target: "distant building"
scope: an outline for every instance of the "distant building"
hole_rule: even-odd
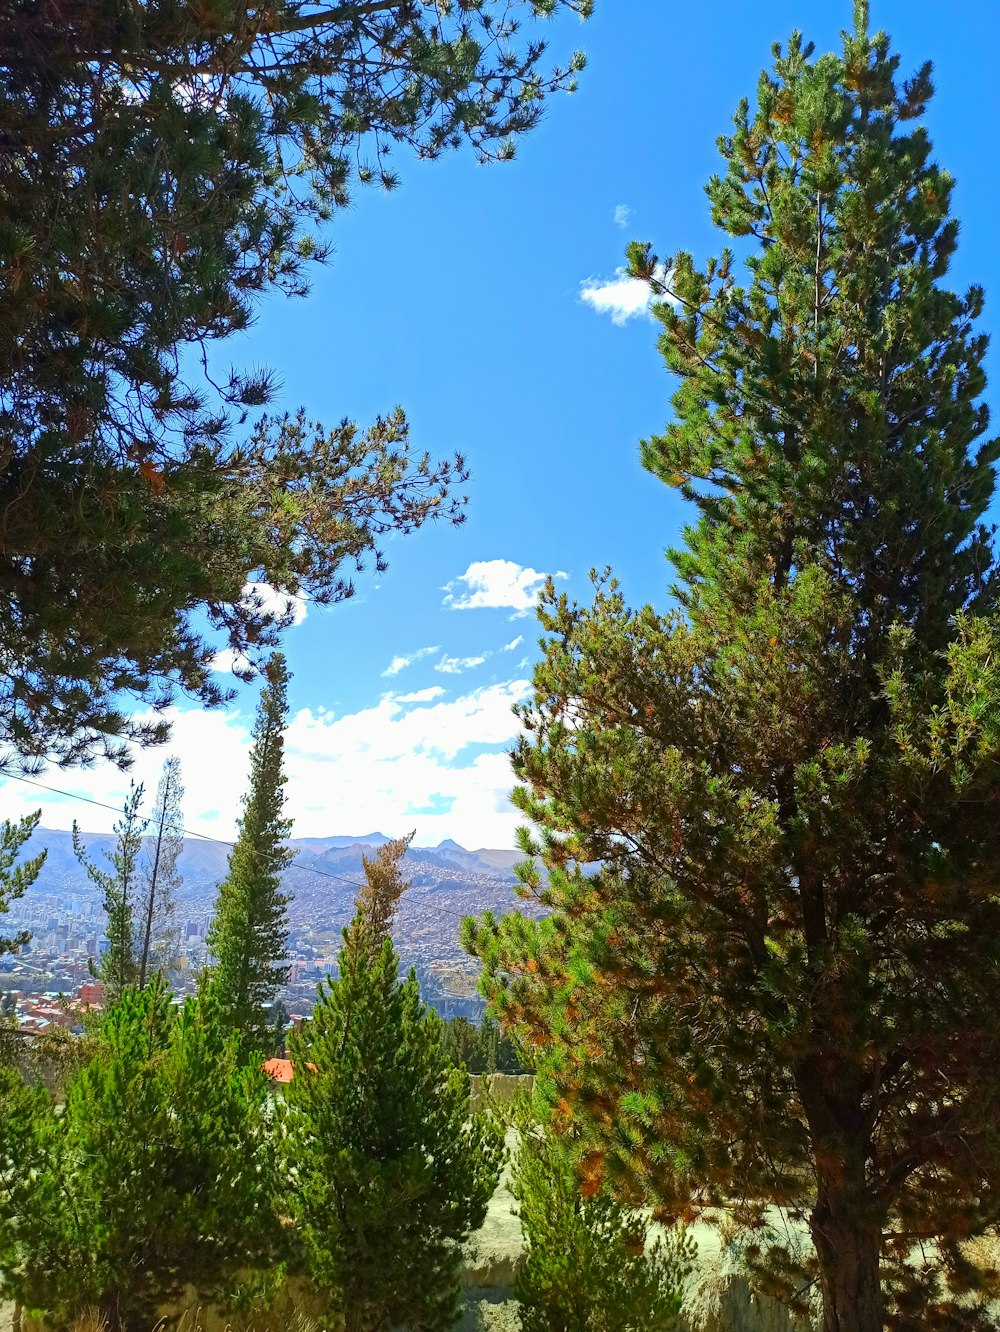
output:
[[[42,1030],[46,1029],[51,1025],[57,1025],[69,1029],[75,1024],[75,1018],[57,1004],[47,1003],[38,1003],[28,1007],[20,1023],[21,1029]]]
[[[104,1000],[104,983],[98,980],[93,980],[82,984],[77,989],[74,996],[79,1003],[88,1007],[102,1007]]]
[[[21,1031],[40,1033],[46,1031],[52,1024],[48,1019],[31,1016],[25,1016],[20,1021],[19,1026]]]

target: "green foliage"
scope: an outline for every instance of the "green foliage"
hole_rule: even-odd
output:
[[[16,1069],[22,1052],[23,1038],[20,1034],[15,1012],[12,1003],[9,1008],[0,1006],[0,1069]]]
[[[86,1024],[91,1029],[80,1036],[75,1036],[63,1026],[54,1023],[41,1032],[21,1036],[18,1040],[14,1063],[28,1084],[44,1087],[59,1101],[63,1100],[69,1080],[93,1057],[95,1049],[95,1032],[99,1033],[100,1022],[103,1015],[95,1013]]]
[[[28,1085],[12,1063],[2,1060],[0,1064],[0,1293],[5,1298],[17,1298],[21,1293],[25,1261],[30,1254],[39,1252],[45,1236],[42,1208],[54,1206],[54,1196],[47,1170],[54,1122],[49,1094],[42,1087]]]
[[[176,958],[176,930],[174,925],[175,895],[182,881],[177,870],[177,862],[183,848],[184,834],[181,806],[184,791],[180,775],[180,760],[174,756],[164,763],[149,823],[152,830],[152,842],[142,872],[142,894],[144,898],[142,941],[139,952],[138,983],[141,988],[151,974],[166,975]]]
[[[493,1015],[485,1013],[479,1026],[460,1016],[443,1021],[442,1040],[450,1062],[456,1067],[463,1066],[472,1074],[490,1074],[496,1072],[515,1074],[530,1073],[534,1070],[526,1064],[509,1035],[503,1032]]]
[[[985,517],[1000,445],[987,436],[979,288],[957,296],[943,285],[958,232],[949,210],[952,181],[934,161],[920,117],[932,90],[927,66],[904,83],[884,34],[869,35],[862,3],[841,54],[818,57],[795,35],[719,144],[725,168],[707,187],[715,223],[741,244],[700,268],[685,252],[661,260],[645,245],[630,248],[632,271],[659,291],[662,355],[679,381],[671,424],[642,447],[646,467],[688,497],[698,516],[677,554],[679,613],[629,609],[614,582],[599,578],[592,607],[575,606],[549,588],[540,616],[548,635],[516,760],[519,806],[540,831],[521,846],[546,862],[548,882],[526,861],[522,889],[549,909],[548,919],[468,922],[463,939],[484,962],[486,997],[525,1047],[541,1055],[544,1094],[569,1115],[616,1188],[635,1189],[669,1213],[726,1200],[750,1226],[774,1203],[808,1217],[816,1253],[805,1272],[767,1263],[772,1288],[787,1295],[816,1280],[830,1330],[981,1327],[997,1275],[971,1262],[961,1243],[1000,1221],[1000,1031],[993,1017],[1000,971],[996,567]],[[928,1245],[920,1267],[906,1264],[916,1236]]]
[[[91,970],[104,982],[106,1002],[113,1005],[128,986],[135,982],[138,972],[135,932],[135,908],[138,889],[138,863],[146,822],[140,814],[144,786],[132,782],[121,819],[115,824],[116,846],[111,858],[113,873],[95,865],[87,856],[78,824],[74,821],[72,832],[74,853],[90,879],[101,892],[106,921],[107,951],[95,962],[91,960]]]
[[[267,666],[267,685],[261,693],[253,735],[249,780],[238,837],[230,856],[227,876],[220,887],[213,918],[207,934],[207,946],[214,960],[209,983],[214,999],[227,1022],[244,1039],[244,1048],[271,1052],[278,1038],[266,1009],[287,977],[287,896],[281,891],[280,876],[294,855],[284,844],[292,827],[284,815],[283,731],[287,720],[287,688],[289,676],[282,655],[274,654]]]
[[[94,1056],[69,1082],[64,1108],[58,1114],[48,1093],[24,1085],[15,1074],[0,1072],[0,1186],[5,1202],[0,1219],[0,1278],[5,1293],[62,1321],[94,1305],[113,1327],[148,1328],[154,1324],[156,1307],[191,1283],[205,1301],[221,1295],[240,1269],[269,1262],[279,1229],[271,1210],[271,1154],[263,1116],[268,1081],[258,1068],[241,1065],[237,1045],[209,1005],[190,999],[178,1011],[159,980],[138,991],[130,988],[107,1014]]]
[[[434,463],[412,450],[403,413],[393,412],[363,433],[347,422],[325,431],[305,417],[258,417],[274,394],[268,373],[207,370],[210,344],[248,327],[266,292],[303,293],[308,263],[326,254],[320,230],[357,182],[396,183],[387,156],[399,144],[426,158],[469,142],[481,157],[510,156],[512,141],[537,124],[546,94],[571,86],[582,59],[546,73],[543,43],[522,32],[521,18],[590,11],[590,0],[485,0],[472,4],[282,0],[267,4],[168,0],[11,0],[0,35],[0,121],[6,129],[0,168],[0,469],[0,632],[8,662],[0,700],[0,735],[31,765],[50,753],[67,764],[103,754],[127,763],[125,740],[162,741],[168,724],[136,720],[120,706],[123,694],[162,707],[178,685],[209,705],[226,698],[210,670],[220,637],[239,658],[261,662],[289,617],[242,595],[248,579],[330,603],[352,592],[343,567],[373,557],[385,532],[413,530],[432,516],[461,518],[461,503],[448,497],[465,472],[461,461]]]
[[[567,1142],[527,1126],[523,1127],[511,1187],[517,1201],[527,1251],[515,1284],[524,1332],[666,1332],[677,1327],[684,1280],[692,1269],[696,1247],[683,1231],[674,1232],[647,1248],[646,1220],[625,1211],[595,1179],[579,1179]]]
[[[479,1073],[493,1071],[487,1067],[487,1060],[484,1056],[485,1052],[481,1049],[479,1028],[467,1019],[462,1017],[442,1020],[442,1044],[450,1064],[455,1067],[464,1067],[471,1073]]]
[[[370,940],[364,931],[346,931],[337,980],[322,984],[310,1023],[287,1039],[295,1068],[282,1127],[291,1214],[302,1243],[304,1267],[314,1282],[327,1291],[348,1332],[367,1332],[401,1324],[420,1332],[441,1332],[453,1326],[459,1303],[460,1242],[481,1223],[499,1175],[503,1152],[503,1131],[491,1116],[471,1113],[468,1076],[452,1067],[443,1047],[441,1020],[421,1002],[415,975],[401,982],[391,940]]]
[[[40,810],[24,817],[15,824],[6,820],[0,823],[0,915],[6,914],[12,902],[20,898],[34,882],[44,863],[47,853],[44,849],[37,856],[18,864],[18,857],[23,846],[29,841],[39,822],[41,814]],[[31,937],[26,931],[12,937],[0,936],[0,955],[16,951]]]

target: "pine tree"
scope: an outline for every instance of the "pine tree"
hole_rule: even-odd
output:
[[[373,856],[361,855],[364,880],[355,903],[354,929],[364,931],[370,940],[380,942],[389,936],[400,900],[413,881],[402,878],[402,861],[415,833],[402,838],[390,839],[377,848]]]
[[[479,1029],[479,1035],[486,1072],[498,1072],[510,1074],[527,1074],[534,1071],[523,1052],[516,1046],[509,1033],[503,1031],[492,1012],[488,1011],[483,1014]]]
[[[684,1282],[692,1269],[696,1247],[682,1230],[647,1245],[647,1221],[641,1214],[628,1212],[614,1201],[607,1188],[582,1188],[567,1141],[526,1123],[522,1128],[511,1185],[518,1207],[526,1251],[515,1286],[523,1332],[669,1332],[678,1327]]]
[[[90,968],[105,983],[106,1003],[115,1004],[127,986],[134,983],[138,970],[135,930],[135,910],[138,887],[138,864],[146,822],[140,814],[144,786],[132,782],[121,819],[115,824],[116,845],[111,857],[112,873],[93,863],[87,855],[78,825],[74,822],[72,832],[74,852],[90,879],[101,892],[106,921],[107,951]]]
[[[479,1075],[500,1072],[510,1074],[527,1074],[533,1071],[507,1033],[503,1032],[493,1015],[487,1011],[478,1026],[463,1017],[449,1019],[444,1022],[444,1039],[451,1063],[463,1066],[472,1074]]]
[[[7,913],[12,902],[18,900],[35,881],[44,863],[47,854],[44,849],[37,855],[21,863],[17,863],[20,852],[36,830],[41,814],[40,810],[24,817],[15,824],[6,820],[0,823],[0,916]],[[28,941],[30,935],[23,931],[12,937],[0,936],[0,955],[15,951]]]
[[[482,1055],[478,1028],[470,1021],[463,1017],[444,1019],[442,1029],[442,1043],[451,1064],[455,1067],[464,1067],[469,1073],[478,1074],[487,1071],[483,1065]]]
[[[173,921],[176,903],[175,894],[181,882],[177,869],[177,863],[184,841],[181,807],[184,791],[180,776],[180,760],[174,756],[164,763],[150,819],[152,842],[142,874],[142,895],[145,899],[143,932],[138,971],[138,986],[144,986],[149,975],[165,973],[171,967],[176,951],[176,933]]]
[[[422,1003],[414,972],[403,982],[387,927],[373,930],[372,919],[390,920],[400,873],[385,873],[386,857],[366,865],[367,886],[339,957],[339,979],[322,983],[310,1023],[287,1039],[296,1073],[287,1091],[288,1112],[282,1124],[290,1210],[302,1242],[304,1267],[316,1285],[326,1291],[347,1332],[368,1332],[402,1324],[428,1332],[441,1332],[454,1326],[459,1300],[460,1242],[481,1222],[498,1178],[503,1152],[503,1129],[489,1116],[471,1113],[469,1077],[446,1056],[441,1019]],[[374,916],[363,907],[381,899]],[[400,839],[396,861],[410,839]]]
[[[667,430],[642,446],[645,466],[686,497],[698,516],[675,555],[680,611],[630,610],[613,581],[584,609],[549,591],[541,616],[548,635],[516,760],[520,807],[542,832],[521,845],[544,854],[548,884],[526,863],[522,883],[549,907],[549,919],[470,923],[464,939],[486,964],[486,990],[508,1025],[544,1060],[548,1093],[584,1130],[595,1167],[673,1214],[713,1201],[739,1203],[749,1224],[773,1203],[806,1217],[816,1253],[805,1273],[794,1273],[791,1255],[760,1253],[762,1268],[818,1282],[826,1332],[985,1327],[997,1275],[977,1266],[962,1242],[1000,1221],[1000,895],[997,569],[985,520],[1000,446],[987,436],[979,287],[957,296],[943,285],[956,244],[951,177],[935,163],[921,117],[932,91],[929,65],[904,82],[885,34],[870,35],[864,3],[840,54],[818,57],[796,34],[719,143],[726,169],[707,186],[714,223],[740,243],[701,269],[686,252],[661,260],[644,244],[630,247],[631,268],[657,291],[663,358],[679,381]]]
[[[20,1085],[17,1076],[0,1073],[0,1183],[0,1289],[63,1324],[94,1306],[108,1327],[142,1332],[155,1324],[160,1308],[193,1286],[201,1302],[221,1298],[238,1275],[271,1263],[281,1230],[271,1208],[274,1181],[265,1115],[268,1080],[259,1068],[242,1064],[236,1040],[209,1003],[189,998],[179,1011],[157,978],[141,991],[129,988],[107,1013],[93,1058],[69,1081],[64,1105],[58,1107],[47,1093]]]
[[[379,538],[441,516],[461,519],[462,460],[434,463],[412,449],[399,411],[360,431],[350,423],[326,431],[306,416],[259,417],[275,395],[270,374],[234,371],[221,382],[196,372],[207,344],[245,330],[267,293],[302,294],[312,261],[326,257],[325,225],[358,184],[395,185],[387,154],[400,145],[427,159],[469,142],[482,158],[510,156],[514,141],[537,125],[546,95],[572,86],[580,59],[546,70],[543,43],[527,24],[559,10],[586,14],[592,0],[479,0],[473,5],[290,0],[235,4],[230,0],[8,0],[0,30],[0,459],[0,632],[10,684],[0,696],[0,737],[30,764],[52,754],[68,763],[104,755],[126,762],[126,740],[162,741],[168,723],[139,719],[121,705],[123,696],[160,707],[179,686],[209,705],[227,698],[210,666],[220,644],[258,665],[277,642],[283,616],[242,597],[251,578],[328,603],[351,593],[351,565],[378,554]]]
[[[287,978],[287,896],[281,891],[281,875],[294,856],[285,845],[292,823],[284,815],[283,731],[287,720],[287,688],[289,677],[283,656],[274,653],[266,670],[267,684],[261,693],[253,735],[249,780],[238,837],[230,855],[227,875],[221,886],[207,937],[207,947],[214,960],[209,984],[221,1012],[248,1045],[270,1054],[277,1037],[266,1010]]]
[[[4,1070],[17,1069],[22,1050],[23,1043],[17,1019],[16,998],[12,991],[0,997],[0,1079],[3,1079]],[[3,1107],[3,1092],[0,1090],[0,1111]]]
[[[44,1230],[41,1220],[42,1200],[45,1196],[41,1184],[49,1159],[45,1129],[53,1119],[51,1098],[41,1085],[29,1085],[17,1067],[22,1054],[19,1042],[5,1040],[0,1046],[0,1295],[7,1300],[19,1300],[22,1294],[17,1285],[25,1253],[41,1252]]]

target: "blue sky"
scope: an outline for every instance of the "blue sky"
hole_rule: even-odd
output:
[[[581,28],[572,18],[549,24],[554,57],[583,46],[590,60],[575,96],[556,99],[513,163],[481,168],[465,153],[431,164],[397,160],[403,184],[393,195],[362,189],[331,226],[336,252],[304,302],[267,302],[253,331],[227,348],[233,362],[272,365],[282,384],[281,405],[332,423],[346,416],[365,422],[400,403],[409,415],[413,442],[437,455],[462,450],[472,466],[467,523],[459,529],[438,526],[388,543],[389,572],[360,576],[356,598],[326,612],[313,607],[287,636],[293,718],[288,737],[289,805],[299,835],[416,831],[421,844],[451,836],[469,847],[510,845],[517,820],[506,799],[510,781],[506,752],[516,732],[510,704],[526,693],[538,632],[530,608],[541,573],[559,573],[568,592],[587,598],[589,568],[612,564],[630,601],[666,605],[669,570],[663,555],[685,519],[682,503],[638,466],[637,441],[663,427],[671,387],[656,349],[655,327],[642,312],[617,323],[606,308],[627,241],[650,240],[661,253],[684,247],[702,259],[722,244],[711,228],[702,186],[717,166],[716,137],[727,130],[739,97],[751,96],[772,44],[800,26],[821,50],[839,46],[838,30],[850,21],[850,0],[704,0],[691,7],[668,0],[598,0],[596,17]],[[1000,101],[994,65],[1000,38],[1000,0],[872,0],[873,22],[889,31],[908,71],[929,56],[935,64],[937,94],[927,118],[938,160],[958,178],[954,207],[963,229],[951,281],[986,285],[986,329],[997,328],[1000,288],[995,230],[1000,210]],[[174,730],[188,791],[184,816],[189,827],[228,838],[238,814],[256,689],[245,687],[225,715],[181,707]],[[42,804],[47,826],[110,827],[115,815],[6,782],[4,812],[9,817]],[[43,777],[68,790],[119,804],[129,781],[111,768]],[[152,788],[165,753],[141,755],[135,772]],[[995,348],[988,369],[1000,376]]]

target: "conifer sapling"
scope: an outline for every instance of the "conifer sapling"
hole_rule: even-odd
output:
[[[287,975],[287,896],[281,888],[281,875],[294,857],[285,843],[292,824],[284,815],[283,733],[287,720],[287,690],[289,675],[282,655],[275,653],[269,661],[254,728],[249,781],[237,837],[207,935],[208,949],[214,960],[209,984],[220,1011],[249,1047],[270,1054],[278,1038],[268,1010]]]

